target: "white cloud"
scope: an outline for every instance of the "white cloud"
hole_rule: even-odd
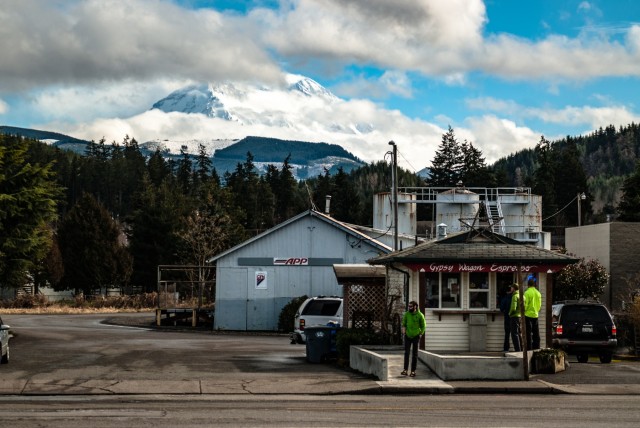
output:
[[[387,0],[300,0],[288,2],[278,12],[264,9],[256,10],[249,17],[266,30],[265,43],[275,48],[283,55],[295,58],[313,57],[345,62],[367,64],[374,63],[386,68],[417,70],[432,74],[445,73],[465,69],[466,54],[480,47],[482,40],[481,31],[487,17],[483,2],[479,0],[451,0],[444,2],[425,0],[398,0],[391,2]]]
[[[0,115],[7,113],[9,110],[9,106],[6,102],[1,99],[0,100]]]
[[[398,111],[383,109],[371,101],[359,99],[347,101],[339,99],[309,102],[303,102],[306,97],[288,96],[283,92],[279,94],[271,94],[263,100],[279,107],[270,109],[265,105],[262,115],[270,115],[273,126],[247,121],[243,123],[208,117],[203,115],[176,113],[165,113],[158,110],[147,111],[129,118],[113,118],[99,119],[78,125],[71,122],[59,121],[38,125],[44,129],[49,129],[89,140],[97,140],[104,137],[108,141],[121,142],[126,134],[141,142],[158,139],[185,140],[219,138],[224,139],[236,139],[251,135],[339,144],[362,159],[369,162],[382,158],[388,149],[388,141],[395,140],[414,165],[403,164],[407,168],[418,170],[429,164],[444,130],[427,122],[409,119]],[[260,106],[260,94],[256,94],[247,102]],[[289,119],[287,126],[279,126],[285,117]],[[365,126],[361,131],[354,127],[355,123]],[[373,130],[365,129],[370,125]]]
[[[628,36],[622,42],[609,38],[607,33],[582,33],[576,38],[555,35],[539,40],[524,39],[508,34],[485,34],[487,18],[484,3],[479,0],[458,0],[442,2],[426,0],[405,0],[390,2],[386,0],[301,0],[286,2],[280,10],[255,9],[249,18],[265,31],[264,43],[293,61],[304,62],[312,58],[339,63],[374,64],[383,68],[418,71],[428,76],[437,76],[459,84],[465,82],[464,74],[477,71],[510,79],[587,79],[604,76],[640,76],[640,52],[637,48],[635,25],[624,29]],[[592,15],[599,12],[591,3],[584,2],[580,8]]]
[[[540,134],[533,131],[527,127],[520,127],[513,121],[491,115],[483,115],[485,116],[467,118],[465,123],[473,137],[468,139],[474,143],[474,145],[482,151],[488,164],[491,164],[500,158],[524,149],[534,147],[540,138]],[[456,129],[456,136],[460,135]]]
[[[114,83],[106,83],[102,82],[91,85],[83,85],[68,87],[48,87],[38,91],[33,91],[29,98],[30,108],[38,111],[44,120],[59,121],[73,120],[81,122],[93,120],[98,117],[127,117],[148,109],[157,101],[172,91],[187,85],[189,81],[163,81],[122,81]]]
[[[243,20],[207,9],[187,10],[165,0],[73,0],[65,2],[46,0],[15,0],[0,13],[0,50],[3,56],[0,66],[0,90],[11,91],[53,84],[79,84],[126,79],[139,80],[150,78],[188,78],[207,81],[227,78],[233,76],[237,79],[253,79],[257,77],[264,81],[274,81],[280,78],[279,68],[258,43],[259,37]]]
[[[466,100],[467,106],[476,110],[492,112],[524,119],[534,118],[549,123],[570,126],[582,126],[594,129],[611,124],[618,126],[623,126],[640,121],[640,115],[631,112],[626,106],[614,105],[596,107],[592,106],[566,106],[562,108],[544,108],[523,106],[511,100],[502,100],[490,97],[485,97]],[[606,102],[608,98],[596,97]]]

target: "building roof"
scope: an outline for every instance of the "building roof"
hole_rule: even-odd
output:
[[[301,213],[233,247],[211,258],[206,262],[212,263],[223,257],[240,249],[266,236],[276,232],[301,219],[308,216],[312,217],[329,224],[347,233],[362,242],[366,242],[380,251],[385,254],[391,252],[392,248],[377,240],[370,237],[363,233],[356,230],[352,227],[329,216],[314,210],[309,210]]]
[[[447,262],[516,264],[523,263],[542,265],[565,265],[575,263],[580,260],[573,257],[522,243],[513,239],[492,232],[487,228],[479,228],[456,234],[440,240],[432,241],[406,249],[370,259],[368,263],[377,265],[395,263],[401,263],[406,265],[439,262]]]

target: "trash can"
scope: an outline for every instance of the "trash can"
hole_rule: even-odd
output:
[[[316,326],[305,328],[306,346],[307,361],[314,363],[319,363],[332,356],[336,355],[336,337],[339,327],[333,326]]]

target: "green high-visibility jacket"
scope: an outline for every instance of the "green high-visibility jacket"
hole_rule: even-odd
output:
[[[511,307],[510,305],[509,316],[512,317],[518,317],[520,316],[519,303],[519,299],[520,295],[519,290],[518,291],[514,291],[512,294]]]
[[[524,294],[524,298],[525,316],[529,318],[538,318],[541,306],[541,294],[535,287],[531,286],[532,287],[528,287]]]

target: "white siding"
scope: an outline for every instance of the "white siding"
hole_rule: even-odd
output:
[[[425,315],[427,326],[425,340],[426,349],[430,351],[461,351],[465,352],[469,350],[469,316],[458,313],[447,313],[443,311],[437,315],[433,310],[427,309]],[[504,335],[503,314],[487,314],[486,350],[490,352],[500,352],[503,348]],[[546,323],[546,295],[547,277],[546,273],[539,273],[539,290],[542,296],[542,305],[539,317],[539,329],[541,341],[541,347],[546,347],[546,329],[550,328]],[[495,274],[490,274],[490,310],[496,310]],[[466,301],[468,289],[468,274],[462,274],[462,282],[463,310],[467,310],[469,305]],[[417,275],[412,275],[410,295],[417,296]]]
[[[425,345],[427,351],[469,351],[469,330],[468,321],[463,321],[463,316],[460,314],[443,314],[440,321],[438,315],[429,310],[425,313],[426,322]]]

